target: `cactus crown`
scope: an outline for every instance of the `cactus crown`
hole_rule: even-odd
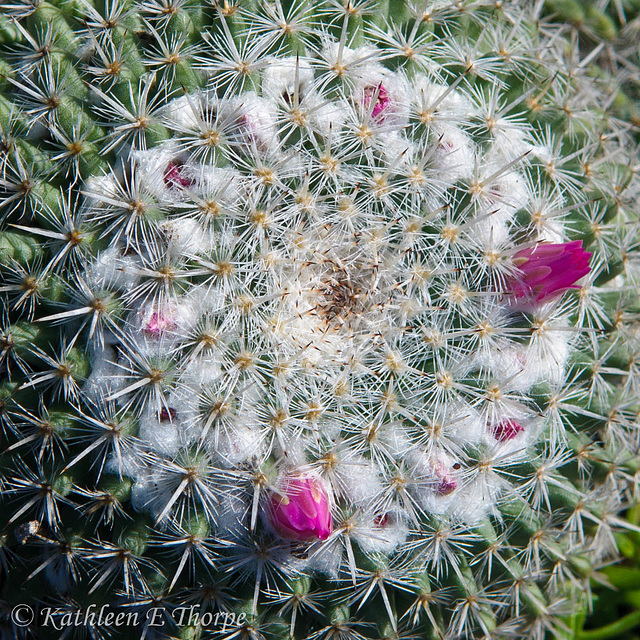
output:
[[[217,3],[54,0],[12,4],[0,22],[0,48],[7,55],[0,88],[3,291],[6,298],[2,342],[8,381],[2,385],[6,509],[5,582],[36,582],[63,613],[105,602],[161,611],[167,625],[144,633],[206,638],[207,630],[170,612],[183,603],[199,604],[203,611],[244,613],[228,637],[508,637],[562,632],[571,603],[583,602],[592,573],[615,556],[619,516],[638,487],[638,140],[625,77],[602,69],[542,13],[542,3],[433,2]],[[28,562],[14,563],[16,537]]]

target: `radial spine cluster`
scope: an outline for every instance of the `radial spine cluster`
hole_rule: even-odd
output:
[[[533,637],[562,634],[572,607],[587,606],[589,578],[616,555],[615,531],[626,525],[620,514],[637,495],[639,475],[639,124],[625,111],[626,79],[596,65],[598,51],[581,51],[576,39],[543,16],[543,3],[518,2],[287,4],[260,2],[209,4],[189,0],[14,2],[0,23],[0,46],[7,51],[6,73],[0,81],[0,203],[2,207],[3,357],[8,380],[2,384],[4,538],[0,566],[8,583],[39,581],[62,611],[84,609],[99,600],[140,608],[161,608],[168,624],[144,637],[394,638]],[[229,630],[177,623],[170,610],[186,601],[213,612],[244,612],[243,623]]]

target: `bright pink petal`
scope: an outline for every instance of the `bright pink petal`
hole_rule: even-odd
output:
[[[582,249],[582,241],[577,240],[568,243],[546,244],[539,244],[534,247],[527,247],[514,254],[513,263],[519,270],[519,274],[510,278],[507,282],[507,291],[517,300],[540,303],[555,297],[570,288],[577,288],[576,282],[590,272],[589,260],[592,254]]]

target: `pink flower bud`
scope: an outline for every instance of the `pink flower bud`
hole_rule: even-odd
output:
[[[177,411],[173,408],[169,407],[168,409],[163,407],[159,414],[159,422],[171,422],[175,419],[177,415]]]
[[[524,427],[516,421],[512,419],[505,419],[494,425],[490,428],[490,432],[497,441],[502,442],[510,441],[517,436],[520,432],[524,431]]]
[[[167,330],[171,330],[176,328],[176,324],[171,318],[166,316],[160,312],[154,310],[149,319],[144,325],[144,332],[148,335],[157,338]]]
[[[589,260],[592,254],[582,249],[582,240],[573,242],[554,244],[541,244],[518,251],[513,257],[514,265],[518,267],[520,273],[508,279],[507,284],[507,291],[518,300],[529,301],[540,303],[552,298],[570,288],[579,288],[574,284],[590,271]]]
[[[184,165],[178,162],[169,162],[165,169],[163,177],[165,185],[170,189],[177,188],[187,188],[192,186],[196,183],[193,179],[185,175],[183,171]]]
[[[457,471],[461,466],[459,463],[455,463],[450,469],[443,461],[439,461],[434,464],[433,471],[436,481],[435,492],[440,495],[449,495],[457,489],[458,485],[457,481],[453,474],[454,469]]]
[[[378,83],[377,85],[364,87],[364,106],[367,108],[371,108],[370,106],[372,99],[376,100],[371,110],[371,114],[373,118],[376,118],[386,110],[390,101],[389,95],[386,89],[382,83]]]
[[[332,520],[327,493],[318,479],[314,478],[292,478],[287,483],[282,492],[271,496],[270,510],[271,522],[274,528],[282,537],[296,540],[327,539],[332,532]]]
[[[376,527],[383,528],[389,523],[389,514],[387,513],[380,513],[382,514],[377,514],[374,518],[374,524]]]

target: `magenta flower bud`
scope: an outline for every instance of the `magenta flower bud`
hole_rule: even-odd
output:
[[[189,177],[184,175],[183,170],[184,165],[179,163],[169,162],[165,169],[163,177],[165,185],[169,188],[179,188],[181,189],[190,187],[194,185],[195,181]]]
[[[458,463],[455,463],[450,469],[443,461],[439,461],[434,464],[433,471],[436,481],[435,492],[439,495],[448,495],[454,492],[458,488],[458,483],[453,474],[454,469],[456,471],[462,466]]]
[[[366,108],[370,108],[371,101],[375,98],[376,100],[372,108],[371,113],[372,117],[376,118],[385,111],[389,104],[390,100],[388,92],[382,83],[374,86],[369,86],[364,89],[364,105]]]
[[[383,513],[376,515],[374,518],[374,524],[376,527],[383,528],[389,523],[389,514],[387,513]]]
[[[163,407],[159,414],[159,422],[171,422],[175,419],[177,415],[177,411],[172,407],[166,408]]]
[[[513,257],[514,265],[519,268],[520,273],[508,279],[507,286],[507,291],[519,300],[541,303],[550,299],[570,288],[579,288],[574,284],[590,271],[589,260],[592,254],[582,249],[582,240],[573,242],[554,244],[541,244],[518,251]]]
[[[490,432],[497,441],[502,442],[510,441],[517,436],[520,432],[524,431],[524,427],[516,421],[512,419],[505,419],[496,424],[491,427]]]
[[[175,322],[158,311],[154,311],[151,315],[148,321],[144,326],[144,331],[146,334],[155,338],[159,338],[166,330],[172,330],[176,328]]]
[[[274,528],[282,537],[301,541],[315,539],[326,540],[332,532],[332,521],[328,496],[320,481],[315,478],[294,478],[289,480],[281,493],[274,493],[271,498],[270,508],[271,522]]]

